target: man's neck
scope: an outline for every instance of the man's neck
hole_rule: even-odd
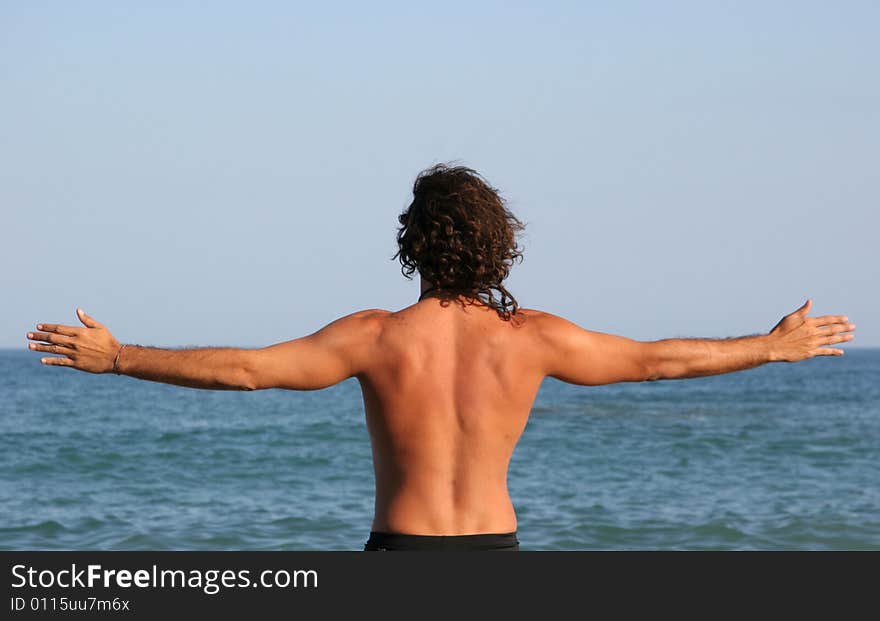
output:
[[[432,284],[424,278],[420,277],[420,293],[419,297],[421,298],[426,292],[433,288]]]

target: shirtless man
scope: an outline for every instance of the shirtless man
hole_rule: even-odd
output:
[[[32,350],[60,356],[42,358],[43,364],[99,373],[118,373],[142,379],[204,389],[252,390],[274,388],[315,391],[354,377],[360,382],[372,447],[376,489],[374,521],[366,549],[518,549],[516,515],[507,491],[508,465],[542,380],[547,376],[578,385],[688,378],[733,372],[775,361],[795,362],[817,356],[842,355],[844,351],[830,346],[852,340],[855,327],[845,316],[809,317],[811,301],[785,317],[766,334],[730,339],[673,339],[645,342],[587,330],[547,312],[521,308],[502,283],[515,260],[522,257],[515,235],[523,228],[496,191],[472,169],[439,165],[422,172],[415,181],[412,203],[399,218],[398,255],[407,278],[419,271],[422,293],[418,302],[398,311],[366,310],[336,320],[314,334],[260,349],[210,348],[171,350],[120,344],[106,327],[78,309],[77,314],[84,327],[41,323],[28,336]]]

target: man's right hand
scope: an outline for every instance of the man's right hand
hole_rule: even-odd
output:
[[[107,373],[113,370],[116,356],[120,350],[121,345],[107,328],[78,308],[77,315],[84,327],[45,323],[37,324],[37,332],[29,332],[26,337],[35,343],[28,345],[31,350],[52,354],[61,354],[55,357],[45,357],[40,360],[44,365],[69,367],[92,373]]]
[[[813,303],[808,299],[802,307],[782,318],[767,336],[768,343],[773,360],[795,362],[821,355],[843,355],[844,350],[825,346],[851,341],[855,335],[847,334],[856,328],[846,316],[830,315],[818,317],[809,317],[808,315]]]

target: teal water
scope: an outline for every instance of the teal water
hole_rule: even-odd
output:
[[[725,376],[689,380],[586,388],[545,380],[510,468],[509,487],[518,515],[522,549],[880,549],[880,350],[850,349],[843,358],[816,359],[793,365],[777,364]],[[95,376],[41,366],[33,352],[0,350],[0,549],[333,549],[360,550],[369,532],[373,503],[373,478],[359,387],[354,379],[320,392],[263,391],[251,393],[198,391],[113,376]]]

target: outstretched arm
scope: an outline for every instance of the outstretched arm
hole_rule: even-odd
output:
[[[843,355],[843,349],[826,347],[852,340],[855,327],[845,316],[808,317],[812,302],[808,300],[801,308],[786,316],[767,334],[728,339],[668,339],[651,342],[644,342],[586,330],[559,318],[550,317],[543,332],[549,348],[547,375],[572,383],[584,385],[599,385],[619,382],[690,378],[727,373],[752,368],[769,362],[784,361],[793,362],[822,355]]]
[[[55,324],[37,324],[37,332],[28,333],[32,350],[61,355],[42,359],[42,364],[69,367],[93,373],[120,373],[141,379],[203,389],[246,390],[269,388],[283,388],[299,390],[313,390],[327,387],[363,372],[371,354],[377,328],[376,318],[382,311],[365,311],[339,319],[312,335],[260,349],[218,348],[166,349],[120,344],[106,327],[78,309],[77,314],[84,327]]]

